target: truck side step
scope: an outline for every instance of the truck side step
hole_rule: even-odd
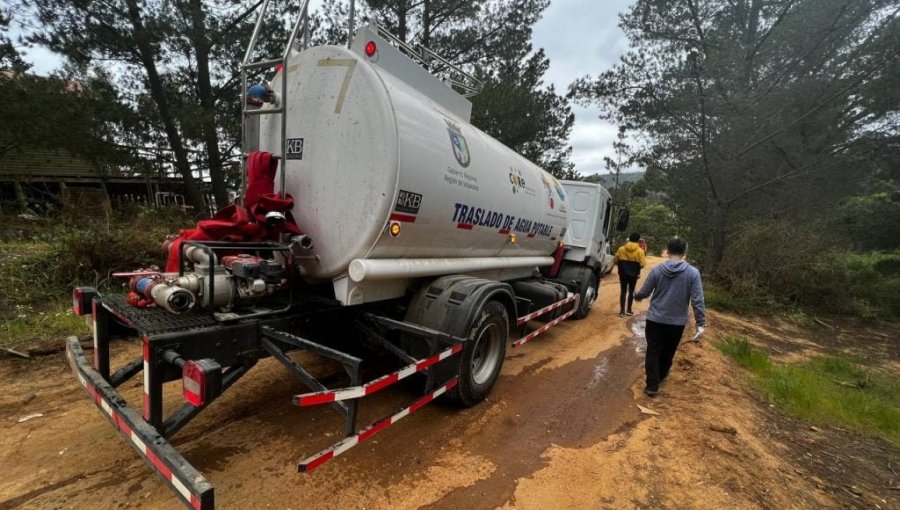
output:
[[[549,312],[574,301],[579,297],[573,294],[562,300],[554,303],[529,314],[519,317],[516,325],[521,326],[534,319]]]
[[[372,437],[389,426],[397,422],[416,411],[456,386],[459,379],[455,377],[435,390],[427,394],[409,406],[403,408],[393,415],[375,422],[367,427],[358,434],[351,436],[320,452],[298,463],[298,472],[309,472],[360,443]]]
[[[535,314],[545,313],[565,304],[564,302],[574,302],[572,309],[566,312],[557,318],[551,321],[513,342],[512,346],[516,348],[530,341],[571,316],[577,311],[579,295],[574,295],[535,312]],[[529,314],[520,318],[520,321],[524,318],[531,317],[533,314]],[[521,326],[524,322],[519,322]]]

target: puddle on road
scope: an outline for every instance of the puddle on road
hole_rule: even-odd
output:
[[[646,351],[646,339],[645,335],[646,321],[646,314],[638,314],[630,321],[630,329],[633,335],[627,342],[630,345],[634,348],[635,353],[642,354]]]
[[[592,377],[587,386],[588,390],[589,389],[595,388],[600,381],[605,377],[609,370],[609,358],[604,356],[600,359],[598,363],[595,367]]]

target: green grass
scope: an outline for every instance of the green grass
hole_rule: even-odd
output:
[[[69,298],[73,285],[93,285],[103,292],[120,289],[122,282],[111,278],[111,272],[128,271],[154,264],[164,264],[165,258],[161,244],[166,235],[193,224],[193,220],[176,211],[139,207],[118,213],[111,223],[88,227],[68,226],[52,218],[25,224],[28,236],[0,241],[0,274],[4,275],[0,280],[0,346],[24,348],[34,345],[45,347],[71,334],[82,334],[87,332],[82,320],[71,315]]]
[[[718,349],[743,367],[750,370],[755,373],[763,373],[771,370],[772,364],[769,358],[766,354],[754,349],[750,343],[745,339],[730,335],[716,345]]]
[[[73,314],[71,308],[71,301],[65,300],[52,303],[48,306],[38,308],[28,305],[16,305],[14,309],[0,325],[0,346],[12,348],[24,348],[34,345],[44,348],[50,344],[60,341],[69,335],[82,335],[89,332],[83,317],[78,317]]]
[[[756,349],[743,337],[729,335],[715,345],[720,351],[753,374],[753,384],[771,404],[791,415],[810,422],[850,427],[869,434],[881,437],[900,446],[900,380],[886,373],[863,365],[854,360],[841,357],[817,357],[802,363],[788,364],[775,363],[764,353]]]
[[[53,248],[51,244],[41,240],[16,240],[0,243],[0,249],[6,255],[0,261],[0,272],[6,276],[0,280],[0,346],[16,349],[25,349],[32,346],[46,348],[71,334],[80,335],[88,332],[83,319],[72,315],[69,293],[52,282],[53,265],[47,259]]]

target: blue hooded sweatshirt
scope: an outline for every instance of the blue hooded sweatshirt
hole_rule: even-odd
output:
[[[677,261],[668,260],[654,268],[649,274],[641,289],[635,295],[635,299],[644,299],[652,296],[647,320],[662,324],[683,326],[688,324],[688,305],[693,307],[695,319],[698,326],[705,326],[706,322],[704,297],[700,274],[696,268],[684,261]]]

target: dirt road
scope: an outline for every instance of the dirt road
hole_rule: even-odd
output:
[[[635,323],[616,317],[618,286],[615,275],[604,280],[600,297],[588,320],[567,322],[508,355],[501,376],[489,400],[463,412],[442,403],[431,405],[308,475],[296,473],[297,461],[340,439],[341,421],[327,408],[295,408],[289,398],[300,389],[289,374],[267,359],[174,439],[175,446],[215,485],[218,508],[332,509],[493,508],[798,508],[839,507],[840,503],[789,464],[788,448],[763,436],[764,416],[744,389],[730,383],[722,357],[701,346],[685,345],[662,398],[650,400],[640,395],[641,343],[630,330]],[[180,503],[132,451],[78,389],[61,355],[35,361],[0,363],[0,466],[0,508],[177,508]],[[383,392],[361,406],[361,425],[388,414],[412,397],[398,390]],[[132,356],[134,347],[121,342],[113,352],[120,362]],[[138,383],[122,390],[128,400],[139,397]],[[19,417],[36,413],[44,415],[18,424]],[[637,403],[660,415],[642,414]]]
[[[225,396],[175,438],[174,443],[214,485],[220,508],[414,508],[425,505],[443,508],[502,506],[512,498],[518,479],[528,476],[548,464],[542,454],[555,444],[580,448],[592,444],[639,417],[629,387],[638,373],[640,359],[633,346],[622,343],[630,333],[623,320],[615,316],[613,282],[605,281],[595,310],[587,320],[567,322],[521,348],[509,351],[502,375],[490,399],[475,408],[460,411],[443,402],[428,407],[309,475],[296,473],[296,461],[340,439],[340,419],[326,408],[295,408],[289,400],[300,388],[279,364],[266,359]],[[0,481],[0,508],[173,507],[177,502],[78,389],[61,356],[25,363],[4,363],[1,369],[5,392],[0,401],[0,460],[6,475]],[[385,416],[412,397],[399,389],[362,404],[360,424]],[[134,347],[124,343],[116,345],[116,360],[125,361]],[[44,416],[17,424],[18,417],[39,412]],[[139,396],[135,384],[123,390],[127,398]]]

